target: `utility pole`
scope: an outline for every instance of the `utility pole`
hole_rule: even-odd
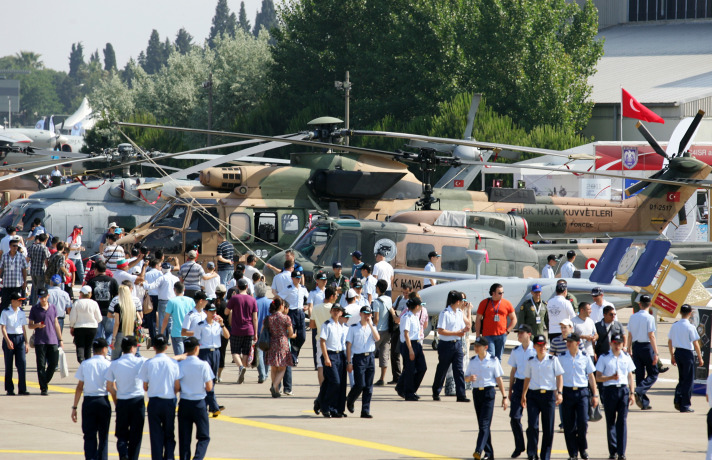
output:
[[[203,88],[208,89],[208,97],[209,101],[208,112],[208,124],[207,129],[212,131],[212,125],[213,103],[213,87],[212,72],[210,72],[208,81],[203,82]],[[207,145],[208,147],[212,146],[212,138],[211,134],[207,134]]]
[[[348,129],[350,128],[350,90],[352,87],[350,80],[349,71],[347,70],[345,74],[345,81],[335,81],[335,88],[339,90],[345,90],[345,128]],[[346,137],[345,142],[346,145],[349,145],[349,137]]]
[[[9,124],[9,128],[12,128],[11,119],[12,108],[11,99],[9,95],[8,98],[8,112]]]

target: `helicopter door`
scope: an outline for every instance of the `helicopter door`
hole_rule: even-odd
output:
[[[320,265],[330,267],[335,262],[342,262],[344,275],[350,278],[352,270],[351,258],[350,254],[356,250],[362,250],[360,242],[360,232],[341,230],[332,238],[330,243],[323,253],[320,261]]]
[[[216,207],[205,207],[197,208],[193,207],[191,213],[190,222],[185,233],[185,253],[193,249],[197,249],[199,253],[208,257],[215,256],[217,247],[217,233],[220,229],[220,225],[218,219],[218,211]]]

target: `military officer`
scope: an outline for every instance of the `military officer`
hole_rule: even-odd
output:
[[[221,336],[229,340],[230,334],[223,322],[223,318],[216,314],[217,309],[214,303],[209,303],[205,309],[207,316],[205,320],[198,323],[194,329],[195,337],[199,340],[200,350],[198,355],[200,359],[208,363],[214,375],[218,372],[220,357]],[[218,405],[215,395],[214,388],[216,378],[213,382],[213,389],[207,392],[206,402],[213,417],[217,417],[226,407]]]
[[[419,297],[414,297],[407,301],[408,312],[404,313],[400,320],[400,350],[403,361],[403,370],[396,388],[396,392],[407,401],[416,401],[420,399],[417,393],[418,389],[427,370],[427,365],[419,339],[420,331],[420,323],[417,314],[421,311],[423,304]]]
[[[212,390],[215,376],[207,362],[198,359],[199,347],[199,340],[194,337],[188,337],[184,343],[186,355],[185,359],[179,363],[180,401],[178,411],[179,439],[179,456],[182,460],[190,458],[193,425],[196,424],[196,442],[194,459],[204,459],[210,441],[209,424],[205,399],[208,391]]]
[[[381,339],[372,321],[372,312],[369,306],[363,306],[360,310],[360,322],[348,328],[346,339],[347,372],[353,372],[353,378],[354,384],[347,397],[346,405],[350,413],[354,413],[354,402],[363,393],[362,401],[361,418],[372,418],[370,411],[370,403],[373,391],[373,384],[375,373],[375,356],[376,342]]]
[[[602,382],[603,394],[602,400],[604,407],[607,429],[607,436],[609,455],[609,459],[625,460],[625,456],[627,437],[627,420],[628,407],[634,403],[634,388],[633,373],[635,366],[629,355],[623,351],[624,339],[621,334],[613,334],[611,338],[611,348],[607,353],[600,356],[596,365],[596,381]]]
[[[650,313],[651,297],[647,295],[640,295],[640,310],[631,316],[628,323],[628,341],[631,345],[631,356],[635,365],[636,390],[634,394],[636,403],[643,411],[653,409],[646,394],[657,380],[659,372],[657,365],[658,361],[658,351],[655,333],[657,328],[654,316]]]
[[[674,400],[675,408],[681,412],[695,412],[691,407],[691,396],[694,378],[695,368],[695,362],[693,350],[696,352],[698,362],[700,366],[704,365],[699,343],[700,337],[695,327],[690,323],[689,319],[692,314],[692,308],[687,304],[683,304],[680,310],[681,319],[672,325],[668,334],[668,346],[672,358],[670,362],[678,367],[679,375],[679,382],[676,387]]]
[[[334,302],[330,311],[331,318],[323,324],[320,337],[320,345],[322,349],[322,358],[324,378],[320,390],[318,399],[323,416],[327,418],[339,418],[344,416],[345,402],[346,373],[345,358],[345,341],[348,327],[340,322],[340,318],[344,313],[344,308]]]
[[[111,406],[108,399],[107,383],[104,376],[111,363],[106,358],[108,351],[108,342],[103,338],[98,338],[92,343],[93,354],[92,358],[82,361],[74,377],[78,380],[75,393],[71,416],[73,422],[77,424],[77,412],[79,399],[84,393],[84,399],[82,405],[82,430],[84,437],[84,445],[85,459],[108,460],[108,437],[111,415]]]
[[[562,422],[564,427],[565,439],[570,460],[575,460],[580,452],[582,460],[588,459],[586,434],[587,430],[589,399],[589,388],[594,388],[593,401],[594,408],[600,402],[595,383],[595,368],[591,358],[579,349],[580,337],[575,334],[569,334],[566,339],[567,350],[559,357],[559,361],[564,371],[563,382]]]
[[[562,403],[563,370],[557,357],[547,354],[547,345],[546,338],[542,335],[536,335],[533,340],[536,355],[527,360],[521,405],[527,409],[528,417],[527,440],[527,452],[529,459],[539,458],[543,460],[549,460],[553,441],[555,408]],[[542,431],[543,431],[540,455],[537,458],[539,429],[539,417],[541,413]]]
[[[157,355],[145,362],[139,374],[149,399],[147,409],[152,458],[156,459],[173,458],[175,447],[175,423],[176,395],[180,388],[178,363],[165,354],[168,345],[167,338],[162,334],[157,334],[154,339],[153,345]]]
[[[545,335],[548,331],[549,318],[548,315],[547,302],[542,299],[542,289],[540,284],[534,284],[531,289],[531,298],[525,301],[520,308],[517,324],[528,324],[533,335]]]
[[[499,388],[502,398],[502,409],[507,410],[507,395],[504,390],[504,386],[502,378],[503,370],[499,360],[486,352],[489,345],[487,338],[481,336],[475,340],[475,350],[476,354],[469,362],[464,378],[471,383],[479,430],[473,457],[477,460],[494,459],[490,428],[493,414],[495,399],[495,386]]]
[[[458,402],[470,402],[466,396],[465,383],[463,369],[463,354],[462,339],[471,326],[470,322],[465,316],[462,309],[464,305],[463,296],[460,292],[452,290],[448,293],[447,306],[439,316],[437,330],[439,335],[438,352],[438,363],[432,387],[433,399],[439,402],[442,388],[449,367],[452,366],[452,371]]]
[[[521,400],[527,360],[536,355],[531,339],[531,327],[527,324],[520,324],[517,333],[520,344],[512,350],[508,363],[511,368],[509,382],[509,389],[508,394],[511,405],[510,412],[510,424],[515,441],[515,448],[511,456],[513,458],[517,458],[520,454],[526,450],[526,446],[521,422],[522,414]]]

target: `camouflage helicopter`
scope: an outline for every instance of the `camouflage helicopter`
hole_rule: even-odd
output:
[[[190,249],[197,247],[205,260],[213,259],[217,245],[217,233],[221,232],[242,252],[251,251],[262,259],[291,244],[316,213],[348,218],[386,221],[400,212],[418,209],[430,209],[435,205],[447,210],[506,212],[516,209],[527,217],[529,235],[535,239],[553,234],[568,238],[587,235],[644,235],[655,238],[712,170],[709,166],[697,160],[680,156],[672,159],[666,169],[641,183],[642,192],[622,202],[593,199],[540,197],[525,189],[492,188],[488,193],[462,190],[433,188],[429,180],[437,165],[487,165],[479,161],[437,155],[434,149],[424,148],[417,152],[387,152],[337,144],[347,135],[375,135],[467,146],[488,150],[501,149],[579,158],[576,154],[526,147],[396,133],[344,130],[338,128],[340,119],[323,117],[310,122],[311,130],[301,134],[277,137],[130,123],[117,123],[121,126],[175,130],[267,141],[266,147],[272,148],[290,144],[319,148],[320,152],[291,154],[290,166],[241,166],[225,168],[213,167],[221,162],[234,160],[234,155],[262,152],[266,148],[254,147],[199,165],[201,186],[182,188],[167,215],[178,213],[186,217],[180,221],[155,218],[152,223],[138,227],[121,241],[127,245],[140,241],[160,247],[166,235],[177,231],[184,235],[183,248],[172,247],[170,253],[181,257]],[[207,222],[201,235],[191,235],[192,212],[202,214]],[[425,181],[421,182],[407,168],[404,162],[419,163]],[[187,170],[156,181],[152,186],[186,176]],[[571,171],[575,173],[608,175],[600,172]],[[694,131],[702,115],[690,129]],[[677,200],[668,199],[672,193]]]

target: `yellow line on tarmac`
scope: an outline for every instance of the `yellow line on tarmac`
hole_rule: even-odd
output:
[[[76,389],[72,388],[67,388],[55,385],[48,385],[48,390],[54,392],[69,394],[74,394]],[[33,388],[40,389],[39,383],[26,380],[26,384],[28,388]],[[13,381],[17,386],[18,380],[13,377]],[[0,381],[4,381],[4,377],[0,377]]]
[[[241,425],[263,429],[305,437],[370,449],[382,451],[413,458],[456,460],[442,455],[435,454],[369,441],[324,433],[303,429],[284,426],[268,423],[221,415],[216,418],[218,420]]]
[[[58,451],[29,450],[28,450],[0,449],[0,454],[25,454],[29,455],[32,454],[55,455],[61,455],[84,456],[84,452]],[[209,457],[205,457],[205,460],[242,460],[240,459]],[[109,453],[108,455],[111,457],[119,457],[118,453]],[[138,457],[145,458],[151,458],[151,455],[142,454]]]

